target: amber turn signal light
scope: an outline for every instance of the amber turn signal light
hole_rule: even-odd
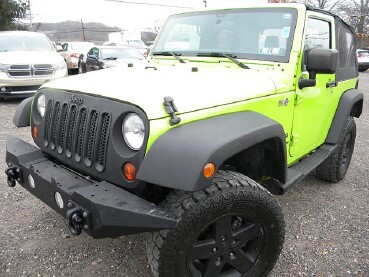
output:
[[[136,169],[132,163],[127,162],[127,163],[124,164],[123,169],[124,173],[124,177],[129,181],[134,181],[136,177]]]
[[[34,140],[37,140],[38,138],[38,130],[36,126],[33,126],[32,131],[32,135]]]
[[[203,174],[205,178],[209,179],[213,177],[215,173],[216,168],[214,164],[212,163],[208,163],[204,166],[203,170]]]

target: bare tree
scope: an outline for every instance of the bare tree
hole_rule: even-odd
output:
[[[348,5],[342,6],[341,9],[340,14],[343,19],[354,28],[357,33],[366,33],[368,28],[369,22],[369,0],[351,0]]]

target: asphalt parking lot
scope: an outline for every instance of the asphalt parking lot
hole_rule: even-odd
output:
[[[357,127],[357,137],[354,155],[346,178],[338,184],[332,184],[321,181],[311,176],[284,195],[278,197],[285,214],[286,226],[286,240],[282,254],[275,268],[270,276],[363,276],[369,276],[369,145],[368,141],[369,127],[369,72],[360,73],[360,89],[365,93],[364,111],[362,117],[356,121]],[[145,276],[152,276],[147,264],[144,246],[144,234],[111,239],[95,240],[84,234],[74,237],[70,235],[66,221],[50,208],[43,204],[18,185],[14,188],[7,187],[5,173],[0,179],[0,276]],[[12,122],[13,115],[20,101],[12,101],[0,102],[0,173],[5,171],[5,146],[6,136],[12,134],[30,142],[31,137],[29,128],[16,129]]]

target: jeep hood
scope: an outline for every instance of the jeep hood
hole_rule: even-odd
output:
[[[62,62],[64,60],[59,54],[54,51],[11,51],[7,52],[0,52],[0,62],[3,64],[10,64],[8,65],[17,64],[50,64]]]
[[[164,112],[163,101],[165,96],[171,96],[180,114],[250,99],[276,94],[275,84],[271,78],[265,75],[265,71],[261,73],[251,70],[245,69],[219,67],[215,68],[194,68],[189,65],[178,65],[161,67],[159,69],[139,67],[117,67],[65,78],[45,84],[43,88],[58,89],[85,93],[115,99],[134,104],[142,108],[150,120],[169,116]]]

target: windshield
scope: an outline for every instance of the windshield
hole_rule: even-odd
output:
[[[127,58],[138,59],[142,60],[146,58],[140,53],[140,52],[135,49],[125,48],[102,48],[101,51],[101,55],[102,59],[112,59]]]
[[[55,51],[55,50],[51,43],[46,37],[36,36],[1,36],[0,39],[0,52],[7,51]]]
[[[233,54],[239,58],[286,62],[288,61],[292,45],[293,37],[296,22],[297,10],[290,8],[249,8],[247,9],[227,10],[198,12],[171,16],[166,23],[152,51],[154,55],[163,52],[173,52],[179,55],[185,56],[189,56],[207,53],[222,53]]]

